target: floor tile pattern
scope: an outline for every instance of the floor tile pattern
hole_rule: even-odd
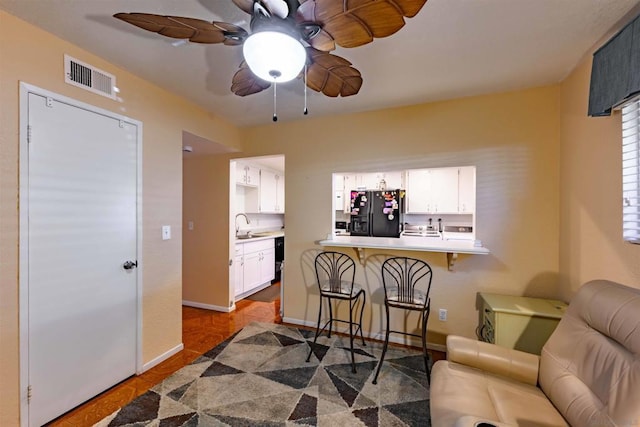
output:
[[[150,389],[132,402],[99,422],[96,427],[153,426],[349,426],[429,426],[428,386],[421,353],[405,347],[390,347],[377,384],[371,382],[381,350],[381,343],[369,342],[367,346],[358,347],[356,355],[356,373],[352,372],[347,338],[334,334],[333,338],[320,337],[314,347],[312,331],[270,323],[254,322]],[[310,362],[304,362],[311,347],[313,352]]]

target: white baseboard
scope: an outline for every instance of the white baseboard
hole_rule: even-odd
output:
[[[236,307],[234,303],[231,307],[220,306],[195,302],[191,301],[183,300],[182,305],[191,307],[204,309],[222,312],[230,312],[235,311]]]
[[[178,345],[162,354],[148,362],[144,364],[142,368],[142,372],[145,372],[183,350],[185,345],[182,343]]]
[[[391,334],[389,341],[396,344],[413,346],[418,347],[422,347],[419,339],[411,337],[403,337],[396,334]],[[317,324],[314,322],[297,319],[295,318],[286,317],[282,319],[283,323],[288,323],[290,324],[315,328]],[[385,336],[384,333],[372,333],[367,331],[363,331],[363,335],[367,338],[374,340],[383,341]],[[427,343],[427,349],[443,352],[446,352],[446,346],[441,344]],[[344,333],[349,333],[345,326],[343,329],[337,329],[337,332]]]

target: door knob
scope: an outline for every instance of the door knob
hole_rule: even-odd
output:
[[[131,261],[127,261],[123,264],[123,268],[126,270],[130,270],[137,266],[137,262]]]

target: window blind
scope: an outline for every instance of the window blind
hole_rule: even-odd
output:
[[[640,101],[636,100],[625,105],[622,109],[622,177],[623,205],[622,209],[623,221],[623,237],[625,241],[640,244]]]

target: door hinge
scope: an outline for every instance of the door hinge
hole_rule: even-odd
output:
[[[32,395],[32,387],[30,384],[27,388],[27,401],[30,402]]]
[[[33,126],[29,125],[27,127],[27,143],[31,143],[32,131],[32,127]]]

